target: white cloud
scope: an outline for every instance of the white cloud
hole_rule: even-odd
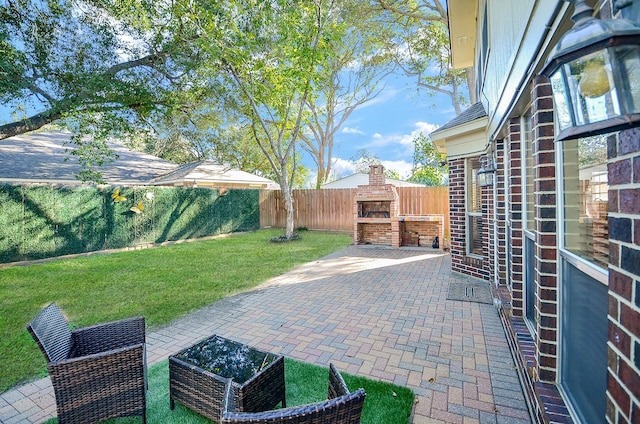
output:
[[[388,161],[382,160],[381,162],[385,169],[390,170],[397,171],[400,175],[401,179],[408,179],[411,175],[411,171],[413,167],[412,163],[407,162],[403,160],[395,161]]]
[[[356,172],[356,163],[352,160],[347,160],[340,158],[333,158],[332,172],[332,176],[331,180],[335,180],[349,176]],[[386,169],[397,171],[403,180],[410,177],[412,168],[412,164],[403,160],[390,161],[386,160],[380,160]]]
[[[358,128],[353,128],[345,126],[342,130],[341,132],[345,134],[358,134],[363,135],[366,133]]]
[[[414,130],[408,134],[392,134],[384,135],[376,133],[372,136],[372,140],[367,147],[403,146],[407,148],[413,148],[413,141],[421,132],[426,136],[439,127],[436,125],[421,121],[419,121],[414,124]]]
[[[354,174],[356,171],[356,166],[355,162],[351,160],[347,160],[339,158],[332,158],[332,172],[336,179],[346,176]]]

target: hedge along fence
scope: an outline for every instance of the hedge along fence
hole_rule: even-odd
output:
[[[150,187],[137,187],[119,188],[119,194],[127,200],[112,198],[118,187],[80,187],[0,185],[0,263],[29,260],[108,249],[131,247],[142,244],[157,243],[258,229],[260,224],[259,201],[259,190],[228,190],[221,196],[219,191],[202,188]],[[131,210],[141,202],[143,209],[139,214]]]

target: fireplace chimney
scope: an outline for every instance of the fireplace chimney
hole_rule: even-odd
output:
[[[385,185],[386,179],[384,173],[384,166],[380,164],[370,166],[369,181],[369,186],[378,186]]]

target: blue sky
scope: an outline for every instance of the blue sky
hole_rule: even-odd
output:
[[[403,178],[408,177],[412,166],[413,154],[413,138],[421,132],[427,135],[433,130],[455,117],[455,112],[448,97],[443,95],[430,96],[423,90],[418,92],[414,79],[395,76],[387,77],[385,89],[375,99],[355,110],[345,123],[340,132],[336,135],[333,155],[334,177],[339,178],[355,173],[355,165],[351,159],[358,154],[359,150],[364,149],[381,160],[385,168],[398,171]],[[308,158],[303,162],[312,170],[314,165]]]

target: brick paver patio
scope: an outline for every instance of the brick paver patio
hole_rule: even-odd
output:
[[[317,261],[305,265],[269,281],[257,289],[215,303],[165,327],[147,331],[148,363],[152,364],[206,336],[217,334],[301,360],[322,365],[334,362],[340,370],[411,387],[417,395],[412,423],[531,423],[529,414],[497,310],[492,304],[446,300],[449,283],[465,282],[464,278],[450,272],[450,255],[428,249],[388,249],[351,246]],[[49,379],[45,378],[0,394],[0,423],[39,423],[55,415],[55,403]]]

